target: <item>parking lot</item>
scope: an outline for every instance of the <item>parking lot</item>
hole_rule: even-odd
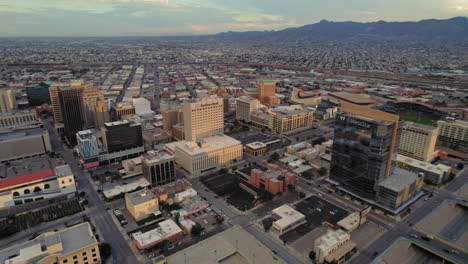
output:
[[[204,229],[204,231],[207,231],[212,229],[216,227],[217,225],[216,216],[218,215],[209,207],[190,215],[186,216],[189,219],[195,222],[200,224]]]
[[[287,243],[292,242],[305,235],[314,229],[320,226],[326,222],[332,225],[334,225],[338,222],[344,218],[349,215],[349,212],[326,201],[316,196],[311,196],[299,202],[295,205],[296,210],[304,215],[306,219],[306,223],[296,228],[281,235],[280,239],[287,242]]]

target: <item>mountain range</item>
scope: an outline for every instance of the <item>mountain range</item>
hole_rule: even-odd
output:
[[[229,39],[246,39],[250,40],[261,39],[268,41],[297,41],[306,40],[310,41],[317,40],[407,40],[440,41],[468,41],[468,17],[455,17],[448,19],[440,20],[434,19],[430,19],[413,22],[390,22],[382,21],[362,23],[360,22],[335,22],[323,20],[318,23],[314,24],[305,25],[301,27],[289,28],[283,30],[273,31],[224,32],[214,35],[216,38]]]

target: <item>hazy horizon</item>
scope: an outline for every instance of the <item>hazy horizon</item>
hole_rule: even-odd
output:
[[[208,35],[229,31],[277,30],[316,23],[324,19],[337,22],[341,21],[372,22],[381,20],[388,21],[417,21],[425,19],[446,19],[458,16],[468,16],[468,0],[411,0],[411,4],[404,0],[387,1],[383,0],[336,0],[332,1],[312,0],[273,1],[269,0],[225,0],[221,2],[212,0],[55,0],[0,0],[0,37],[112,37],[143,36],[147,37]]]

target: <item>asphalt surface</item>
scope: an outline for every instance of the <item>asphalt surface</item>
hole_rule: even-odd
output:
[[[86,198],[89,203],[85,211],[92,223],[100,234],[100,238],[111,245],[112,250],[112,254],[106,263],[111,264],[134,263],[140,263],[133,253],[129,245],[115,224],[111,217],[106,211],[106,204],[101,200],[89,178],[79,166],[73,155],[71,150],[63,147],[54,131],[50,122],[44,122],[44,126],[49,132],[53,150],[57,153],[61,153],[65,161],[71,168],[76,178],[77,184],[77,188],[79,192],[84,191],[86,194]]]

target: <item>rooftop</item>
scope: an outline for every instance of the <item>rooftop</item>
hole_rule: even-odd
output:
[[[174,155],[173,155],[167,151],[164,150],[158,151],[151,150],[141,156],[142,161],[146,163],[155,163],[167,160],[173,159],[174,157]]]
[[[201,140],[196,142],[194,141],[180,141],[167,144],[166,146],[169,150],[173,151],[177,148],[186,153],[190,155],[202,154],[208,152],[225,148],[226,147],[236,145],[240,145],[241,142],[233,138],[226,135],[216,135],[212,136],[206,137]]]
[[[283,205],[279,207],[273,210],[274,211],[272,212],[282,218],[274,222],[274,224],[281,228],[285,228],[294,224],[306,218],[305,217],[305,216],[294,209],[288,205]]]
[[[339,229],[337,230],[328,230],[325,234],[318,238],[315,242],[318,248],[324,251],[325,251],[337,244],[338,244],[349,236],[349,235],[346,231]]]
[[[438,129],[439,128],[435,127],[418,123],[411,122],[407,121],[405,121],[405,127],[419,128],[420,129],[428,131],[434,131]]]
[[[23,263],[28,263],[35,264],[48,255],[47,248],[58,244],[62,244],[62,249],[56,254],[64,255],[75,251],[90,245],[96,244],[97,242],[91,230],[89,223],[85,223],[80,224],[55,232],[51,232],[43,234],[31,240],[21,243],[15,243],[11,246],[0,251],[0,263],[10,264]]]
[[[158,227],[147,232],[143,233],[141,231],[131,234],[138,248],[141,249],[147,248],[156,244],[160,241],[182,232],[182,230],[173,220],[170,219],[160,222]]]
[[[265,143],[257,141],[258,142],[254,142],[247,144],[246,145],[246,146],[252,149],[259,149],[263,148],[267,146]]]
[[[342,99],[347,100],[353,103],[360,104],[374,104],[378,102],[368,97],[361,95],[345,92],[334,92],[328,94],[339,99]]]
[[[435,165],[431,163],[418,160],[402,155],[398,154],[396,160],[399,161],[403,162],[409,165],[422,169],[439,174],[446,172],[449,172],[451,169],[451,167],[443,164],[439,164]]]
[[[237,225],[210,237],[195,244],[168,257],[168,263],[175,264],[182,264],[187,263],[186,260],[189,259],[191,264],[208,264],[231,263],[240,263],[238,264],[251,263],[286,264],[286,262],[278,257],[274,253],[241,227]],[[252,254],[252,249],[255,249],[255,254]]]
[[[54,170],[50,169],[34,173],[24,175],[6,179],[0,181],[0,189],[2,189],[31,182],[44,179],[55,175],[55,174]]]
[[[39,135],[48,133],[46,130],[42,129],[35,129],[31,130],[23,131],[20,132],[16,132],[4,134],[0,134],[0,141],[5,141],[23,138],[26,137]]]
[[[156,199],[155,195],[149,190],[148,189],[144,189],[142,190],[141,190],[130,193],[125,194],[125,199],[130,201],[133,205],[137,205],[145,203]]]
[[[395,167],[391,175],[382,181],[379,185],[388,189],[392,190],[396,192],[400,192],[401,191],[409,185],[415,182],[418,177],[418,175],[419,174],[396,167]]]

